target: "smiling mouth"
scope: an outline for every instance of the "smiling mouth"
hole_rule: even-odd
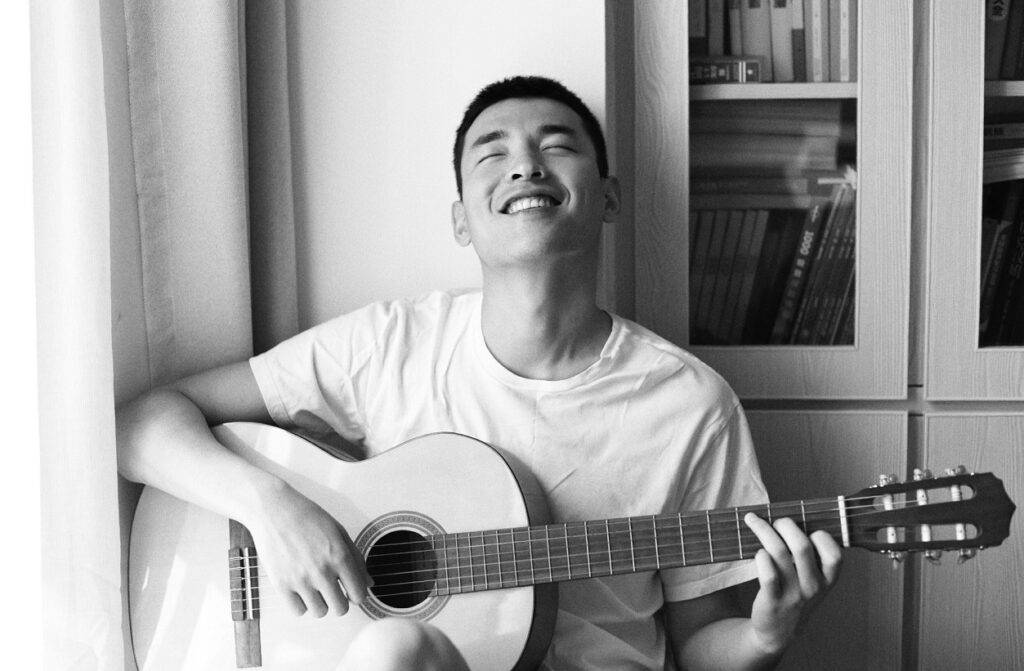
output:
[[[513,199],[504,209],[504,213],[509,214],[514,214],[529,210],[558,206],[560,202],[549,196],[529,196]]]

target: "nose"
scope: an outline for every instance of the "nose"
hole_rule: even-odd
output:
[[[525,150],[517,155],[510,167],[507,178],[511,181],[543,179],[546,175],[546,169],[540,156],[535,151]]]

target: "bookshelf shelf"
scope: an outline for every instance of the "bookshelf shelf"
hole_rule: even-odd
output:
[[[784,83],[716,84],[694,85],[690,86],[690,99],[694,101],[760,99],[852,99],[857,97],[857,83],[821,82],[823,83]]]

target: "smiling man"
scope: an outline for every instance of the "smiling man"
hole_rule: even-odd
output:
[[[532,469],[556,522],[722,508],[766,501],[741,404],[723,380],[695,357],[629,320],[601,310],[595,302],[600,234],[603,222],[615,220],[620,206],[619,186],[610,173],[599,123],[578,97],[553,80],[521,76],[486,87],[468,107],[457,132],[453,158],[459,197],[452,209],[453,234],[459,245],[472,245],[481,262],[483,285],[479,292],[437,292],[416,298],[376,304],[319,325],[248,361],[207,372],[150,393],[118,412],[122,473],[242,521],[251,530],[264,565],[298,614],[344,614],[351,600],[360,603],[370,581],[361,557],[338,522],[290,487],[219,447],[206,426],[230,420],[264,421],[319,434],[336,433],[361,445],[370,457],[418,435],[446,430],[474,436],[503,450]],[[663,669],[674,659],[685,668],[748,669],[774,664],[793,638],[801,621],[836,578],[841,557],[834,539],[820,532],[808,539],[790,519],[769,524],[752,516],[745,520],[764,546],[753,561],[715,564],[561,583],[553,639],[541,669]],[[339,668],[459,669],[466,663],[439,629],[409,621],[384,620],[363,630]],[[738,611],[731,593],[736,584],[756,578],[762,584],[749,616]]]

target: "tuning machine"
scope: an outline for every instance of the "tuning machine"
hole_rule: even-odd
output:
[[[884,552],[893,562],[892,566],[895,570],[906,558],[908,554],[904,551],[897,551],[893,550]],[[880,474],[878,478],[878,485],[882,487],[900,482],[895,474]],[[893,544],[898,543],[898,534],[895,527],[890,526],[885,528],[886,542]],[[886,510],[893,510],[895,506],[892,494],[886,494],[881,497],[882,506]]]
[[[942,550],[936,549],[931,549],[924,552],[925,558],[934,565],[939,565],[941,562]],[[927,469],[921,469],[915,468],[913,472],[913,480],[916,482],[933,479],[933,475],[931,471]],[[928,496],[926,488],[920,488],[916,492],[917,505],[922,506],[928,505]],[[932,540],[931,527],[925,524],[920,526],[920,538],[922,542],[927,542]]]

